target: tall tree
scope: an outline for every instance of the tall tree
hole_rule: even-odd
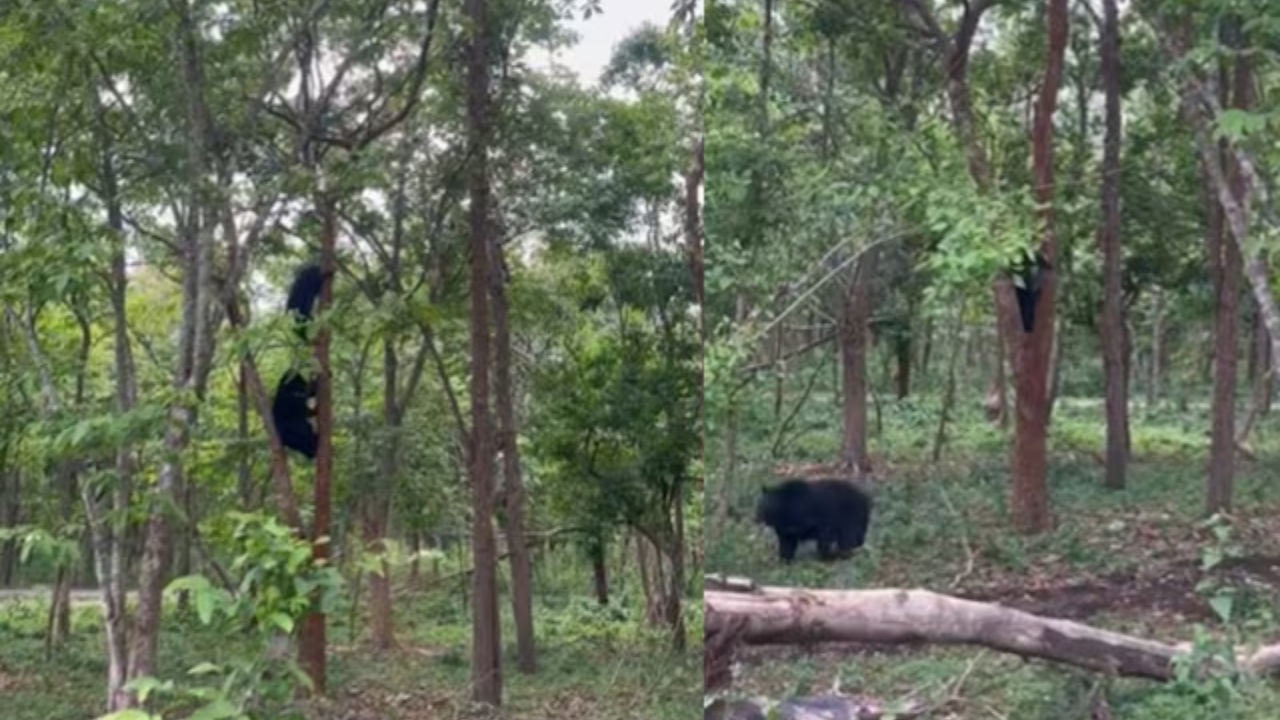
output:
[[[1214,287],[1213,354],[1214,380],[1209,468],[1206,489],[1206,512],[1231,509],[1232,504],[1234,471],[1236,394],[1240,299],[1243,265],[1240,244],[1230,238],[1223,216],[1224,211],[1209,190],[1213,182],[1205,171],[1205,199],[1210,203],[1211,233],[1207,239],[1208,264]],[[1221,61],[1219,86],[1224,106],[1247,110],[1251,106],[1252,76],[1248,56],[1237,51],[1233,67],[1228,60]],[[1227,173],[1227,187],[1243,208],[1248,208],[1249,188],[1237,159],[1230,155],[1224,141],[1221,153]],[[1220,19],[1221,40],[1224,46],[1238,50],[1244,47],[1242,21],[1237,15]]]
[[[165,437],[166,458],[160,468],[151,500],[140,570],[137,607],[130,647],[128,675],[129,679],[155,675],[163,587],[172,550],[172,520],[169,509],[178,505],[178,494],[183,482],[182,452],[189,443],[198,410],[196,399],[203,396],[211,366],[214,344],[213,252],[211,199],[206,189],[207,161],[212,141],[212,126],[205,98],[205,76],[195,9],[186,1],[174,4],[178,17],[177,65],[186,109],[186,148],[187,202],[185,216],[179,220],[183,307],[182,327],[172,380],[176,398],[169,408]]]
[[[489,79],[486,0],[467,0],[465,10],[469,25],[470,40],[467,56],[467,106],[469,155],[471,163],[468,174],[470,247],[471,347],[471,430],[469,446],[469,478],[472,494],[473,604],[472,662],[471,666],[473,699],[496,706],[501,703],[500,644],[496,570],[496,551],[492,520],[494,507],[493,486],[493,443],[489,412],[490,336],[489,286],[491,230],[489,214],[490,196],[487,156],[489,149]]]
[[[1043,273],[1040,298],[1035,310],[1035,318],[1031,333],[1013,332],[1014,383],[1016,388],[1014,438],[1011,460],[1012,490],[1010,507],[1015,528],[1024,533],[1037,533],[1048,529],[1051,522],[1046,483],[1049,376],[1054,330],[1054,283],[1053,271]],[[1068,0],[1048,0],[1046,20],[1048,42],[1043,80],[1036,103],[1032,129],[1032,170],[1033,194],[1039,206],[1038,215],[1041,237],[1038,250],[1051,265],[1054,261],[1057,247],[1054,225],[1053,115],[1056,109],[1069,30]]]
[[[1124,488],[1128,456],[1128,376],[1125,358],[1125,325],[1121,278],[1120,155],[1121,135],[1120,46],[1117,0],[1104,0],[1101,28],[1101,74],[1105,97],[1105,130],[1101,171],[1101,197],[1102,215],[1099,226],[1098,239],[1103,260],[1104,292],[1103,312],[1099,326],[1103,349],[1105,380],[1105,403],[1107,423],[1105,462],[1105,485],[1117,489]]]
[[[511,597],[517,644],[517,666],[521,673],[530,674],[536,672],[536,655],[532,605],[532,573],[529,549],[525,539],[525,494],[521,467],[515,406],[515,384],[513,378],[512,337],[507,289],[507,273],[501,244],[495,244],[489,277],[493,311],[495,358],[494,379],[497,410],[497,445],[502,454],[503,510],[502,516],[511,571]]]

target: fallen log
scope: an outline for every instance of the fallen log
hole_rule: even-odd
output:
[[[706,631],[710,636],[724,632],[736,641],[751,644],[795,644],[835,642],[969,644],[1107,673],[1165,681],[1172,679],[1175,660],[1191,655],[1189,643],[1172,644],[1095,628],[1076,622],[1039,616],[999,605],[962,599],[922,589],[826,590],[756,586],[748,579],[707,576],[704,597]],[[1236,660],[1239,671],[1259,675],[1275,674],[1280,668],[1280,644],[1250,651],[1238,649]]]
[[[913,720],[922,716],[925,710],[920,704],[914,703],[907,707],[892,707],[871,698],[835,696],[828,695],[803,697],[787,699],[775,704],[741,700],[732,701],[717,699],[704,710],[704,720],[878,720],[882,718],[892,718],[896,720]]]

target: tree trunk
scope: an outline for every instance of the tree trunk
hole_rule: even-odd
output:
[[[487,156],[489,149],[489,73],[487,7],[485,0],[465,0],[465,14],[470,25],[467,77],[468,153],[471,160],[468,176],[471,286],[470,338],[471,352],[471,429],[468,460],[473,510],[472,547],[475,570],[473,577],[473,619],[471,676],[473,701],[496,706],[501,705],[500,630],[497,590],[495,537],[492,522],[494,508],[493,469],[493,441],[490,424],[490,318],[488,277],[491,271],[489,225],[490,186],[487,171]]]
[[[187,127],[186,152],[189,205],[187,219],[180,227],[182,250],[182,319],[173,375],[175,398],[200,397],[209,371],[213,347],[211,275],[213,268],[213,250],[206,219],[210,217],[205,189],[207,151],[211,138],[210,122],[203,98],[204,80],[197,25],[188,3],[177,3],[180,29],[178,48],[181,79],[186,97]],[[183,485],[182,458],[196,420],[196,408],[176,399],[168,408],[163,441],[164,450],[156,481],[149,495],[143,550],[139,566],[138,594],[129,651],[128,680],[159,674],[156,659],[165,577],[172,553],[172,533],[167,509],[178,503],[177,492]]]
[[[1046,423],[1051,425],[1056,402],[1060,396],[1064,365],[1062,359],[1064,354],[1063,347],[1065,340],[1065,336],[1062,329],[1063,321],[1061,317],[1055,317],[1053,321],[1055,325],[1054,338],[1050,353],[1050,379],[1048,385],[1048,397],[1046,405]]]
[[[375,652],[382,652],[394,649],[399,645],[395,634],[390,565],[384,559],[379,561],[378,567],[369,573],[369,606],[371,637],[371,644]],[[387,498],[371,497],[364,502],[362,530],[363,539],[368,552],[379,555],[385,552],[390,515],[390,508]]]
[[[8,528],[16,527],[22,523],[21,502],[21,473],[18,468],[11,466],[9,462],[10,443],[6,441],[0,444],[0,526]],[[16,540],[8,539],[0,543],[0,587],[12,587],[18,558]]]
[[[1164,298],[1163,291],[1159,286],[1152,289],[1152,308],[1151,345],[1146,403],[1149,409],[1154,409],[1159,400],[1163,369],[1162,364],[1164,349]]]
[[[237,438],[244,448],[249,446],[249,422],[250,400],[245,364],[242,359],[237,376]],[[242,509],[247,510],[256,506],[253,490],[253,480],[250,453],[241,451],[238,455],[237,464],[237,494]]]
[[[946,90],[953,128],[961,145],[965,149],[969,174],[980,194],[989,194],[994,185],[985,143],[977,132],[967,78],[967,71],[971,47],[983,15],[994,3],[973,3],[964,5],[954,34],[947,34],[931,9],[931,4],[918,0],[913,0],[907,5],[919,18],[924,28],[942,46],[943,68],[946,78]],[[999,359],[998,367],[991,380],[984,403],[988,418],[1002,427],[1007,427],[1007,409],[1003,359]],[[1003,288],[1008,283],[998,278],[993,283],[996,315],[997,343],[1003,343],[1015,321],[1015,315],[1011,292]]]
[[[330,554],[332,500],[331,491],[334,465],[332,437],[334,427],[332,374],[330,358],[331,331],[323,324],[315,338],[313,353],[317,363],[317,378],[315,423],[317,438],[313,495],[313,518],[310,536],[312,543],[312,561],[318,564],[327,562]],[[297,652],[299,665],[312,681],[311,694],[324,696],[327,686],[327,618],[320,608],[318,595],[312,598],[312,606],[302,619],[298,639]],[[336,270],[337,201],[328,188],[327,179],[321,173],[319,190],[314,200],[315,210],[320,219],[320,266],[324,278],[316,312],[322,313],[332,306],[332,279]]]
[[[495,256],[490,274],[491,296],[493,307],[495,359],[495,401],[497,405],[498,446],[502,453],[503,469],[504,531],[507,539],[511,577],[511,598],[517,645],[518,670],[526,675],[536,673],[536,652],[532,602],[532,573],[529,549],[525,540],[524,513],[524,490],[518,446],[518,429],[514,406],[515,389],[512,374],[512,347],[507,295],[500,248],[495,248]]]
[[[1270,341],[1269,334],[1259,312],[1254,323],[1254,350],[1251,354],[1256,360],[1257,370],[1254,383],[1255,403],[1259,413],[1264,416],[1270,413],[1273,399],[1276,373],[1271,370],[1273,361],[1270,355]]]
[[[1105,486],[1112,489],[1125,488],[1128,457],[1128,381],[1125,358],[1125,326],[1121,278],[1120,157],[1121,135],[1120,48],[1117,0],[1103,0],[1101,70],[1105,92],[1105,128],[1103,160],[1101,170],[1101,194],[1102,216],[1097,237],[1103,259],[1104,302],[1100,328],[1104,360],[1105,408],[1107,423],[1105,459]]]
[[[867,364],[870,332],[871,298],[869,278],[874,278],[877,252],[873,250],[866,253],[860,261],[849,286],[845,289],[842,299],[838,329],[842,365],[843,413],[842,463],[853,473],[859,476],[872,470],[867,451]]]
[[[918,374],[927,383],[928,381],[930,362],[933,349],[933,340],[934,326],[932,317],[926,317],[924,321],[923,340],[919,361]]]
[[[895,339],[894,349],[895,353],[896,367],[894,378],[896,385],[896,396],[898,400],[906,399],[910,394],[911,367],[913,354],[910,333],[909,329]]]
[[[591,552],[591,560],[594,592],[599,605],[607,606],[609,602],[609,589],[606,559],[606,546],[602,540],[592,545]]]
[[[1047,530],[1051,525],[1046,482],[1049,361],[1053,342],[1055,285],[1054,271],[1043,272],[1041,296],[1036,308],[1032,333],[1013,333],[1014,378],[1016,389],[1015,435],[1011,460],[1013,482],[1010,505],[1014,527],[1020,532],[1031,535]],[[1044,79],[1036,105],[1032,136],[1032,155],[1034,195],[1039,206],[1038,215],[1042,236],[1040,251],[1052,266],[1056,257],[1056,242],[1053,223],[1054,173],[1053,164],[1053,117],[1057,102],[1069,29],[1067,0],[1049,0],[1047,19],[1048,44]]]
[[[127,707],[130,698],[124,687],[128,674],[128,638],[125,579],[126,535],[131,523],[129,517],[135,468],[133,448],[127,445],[117,448],[115,458],[116,481],[111,494],[111,512],[106,511],[106,497],[100,500],[89,486],[81,487],[81,500],[85,508],[93,551],[94,572],[101,594],[107,654],[107,707],[110,712]],[[126,267],[127,245],[123,213],[114,161],[115,152],[104,109],[94,92],[95,134],[101,148],[100,178],[108,225],[112,233],[113,246],[110,275],[110,301],[112,309],[115,406],[119,416],[126,417],[136,406],[137,387],[135,362],[132,353],[127,306],[128,275]]]
[[[1206,513],[1232,509],[1235,443],[1235,404],[1237,376],[1238,315],[1243,261],[1237,242],[1228,237],[1223,215],[1224,210],[1215,199],[1209,174],[1204,172],[1205,195],[1209,213],[1207,247],[1209,254],[1208,262],[1215,292],[1214,335],[1214,370],[1211,444],[1206,499]],[[1231,106],[1247,110],[1251,105],[1252,74],[1247,57],[1237,54],[1234,71],[1229,78],[1225,65],[1222,70],[1222,92],[1226,94],[1228,81],[1231,85]],[[1248,186],[1234,157],[1223,152],[1229,190],[1243,207],[1247,207]],[[1223,20],[1221,29],[1226,46],[1238,48],[1243,45],[1239,18]]]
[[[682,486],[684,479],[676,480],[672,494],[674,498],[672,512],[673,516],[673,534],[669,556],[671,567],[670,581],[667,587],[666,612],[667,621],[672,631],[672,650],[682,654],[686,649],[687,638],[682,611],[682,600],[685,577],[685,564],[684,560],[685,546],[684,514],[683,499],[684,495]]]
[[[1242,256],[1243,271],[1268,330],[1273,363],[1280,361],[1280,308],[1272,291],[1267,267],[1262,254],[1255,249],[1245,247],[1248,236],[1247,210],[1255,198],[1264,207],[1270,207],[1269,191],[1256,169],[1256,164],[1250,154],[1238,145],[1223,145],[1212,140],[1209,123],[1222,113],[1222,102],[1192,71],[1183,70],[1182,104],[1184,115],[1191,126],[1202,167],[1208,177],[1208,184],[1223,211],[1232,241]],[[1186,64],[1192,24],[1184,14],[1155,18],[1164,31],[1160,36],[1175,58]],[[1234,192],[1222,166],[1222,154],[1225,149],[1242,178],[1242,187],[1248,191],[1239,195]]]
[[[381,555],[386,549],[386,538],[390,523],[392,496],[399,473],[400,435],[402,430],[398,399],[400,362],[394,337],[384,337],[383,342],[383,423],[388,435],[387,445],[380,452],[378,477],[372,482],[367,494],[361,501],[363,539],[368,552]],[[391,590],[390,566],[384,559],[368,575],[371,644],[375,652],[389,651],[397,646]],[[398,272],[398,266],[388,269],[393,276]]]
[[[692,165],[685,177],[684,220],[684,233],[694,287],[694,298],[699,307],[700,318],[705,314],[704,294],[703,247],[703,230],[699,197],[699,190],[703,184],[704,170],[704,141],[700,132],[692,150]],[[700,333],[704,334],[705,322],[700,319]]]

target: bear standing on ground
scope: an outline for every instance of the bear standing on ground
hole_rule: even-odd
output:
[[[315,397],[317,380],[304,378],[296,369],[289,368],[281,378],[272,403],[272,416],[282,444],[285,448],[292,449],[313,460],[317,454],[318,437],[311,421],[314,411],[310,405],[310,400]],[[286,301],[286,313],[294,317],[298,334],[305,340],[307,324],[311,321],[316,301],[320,295],[325,277],[318,264],[308,263],[299,269],[291,286]]]
[[[756,520],[774,529],[778,539],[780,559],[784,562],[793,561],[800,541],[816,541],[820,560],[831,560],[848,556],[852,550],[863,545],[869,524],[872,504],[870,496],[860,488],[847,481],[830,479],[812,480],[788,479],[775,486],[763,488],[757,505]]]

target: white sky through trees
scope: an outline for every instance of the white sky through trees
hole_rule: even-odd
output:
[[[575,72],[583,85],[595,85],[611,57],[614,47],[643,24],[648,22],[664,28],[671,16],[671,0],[600,0],[602,12],[585,21],[580,16],[565,24],[580,37],[575,46],[561,50],[555,56],[555,63]],[[534,55],[535,62],[544,60]]]

